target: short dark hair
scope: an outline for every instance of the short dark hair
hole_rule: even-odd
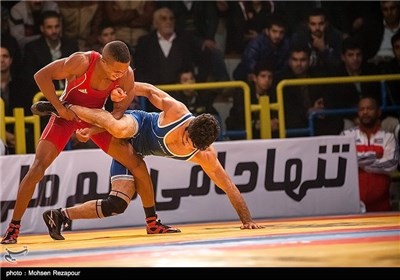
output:
[[[327,11],[323,8],[316,8],[318,7],[311,9],[308,13],[308,19],[313,16],[323,16],[325,19],[326,22],[328,20],[327,15]]]
[[[256,63],[254,67],[253,74],[257,76],[262,72],[265,71],[267,71],[273,74],[276,69],[276,66],[274,62],[269,60],[261,60]]]
[[[122,41],[116,40],[110,42],[106,44],[103,50],[103,54],[105,51],[109,55],[116,61],[122,63],[126,63],[130,62],[131,57],[130,55],[130,51],[126,43]]]
[[[362,51],[362,46],[359,40],[358,40],[353,37],[348,37],[344,39],[342,45],[342,54],[344,54],[349,50],[353,50],[358,49]]]
[[[284,28],[286,31],[287,27],[287,23],[284,18],[282,14],[275,14],[275,13],[270,15],[267,21],[267,28],[270,29],[274,25]]]
[[[102,35],[101,34],[105,29],[109,28],[113,28],[115,31],[115,26],[112,22],[108,20],[106,20],[102,21],[99,25],[98,30],[98,35]]]
[[[289,51],[289,56],[292,56],[293,53],[298,52],[304,52],[309,58],[311,55],[311,50],[309,46],[305,44],[299,43],[292,45]]]
[[[40,25],[43,25],[46,19],[52,18],[56,18],[62,21],[62,15],[57,12],[52,10],[49,10],[42,12],[40,16]]]
[[[378,99],[374,96],[370,94],[366,94],[366,95],[361,96],[358,103],[359,105],[361,102],[361,100],[368,99],[370,99],[374,104],[379,111],[380,107],[380,103]]]
[[[213,115],[207,113],[203,113],[193,119],[190,123],[187,128],[189,136],[195,148],[203,151],[213,143],[217,138],[219,134],[220,128],[219,123]]]

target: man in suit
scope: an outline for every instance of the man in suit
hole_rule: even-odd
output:
[[[183,33],[179,33],[175,32],[175,18],[173,12],[167,8],[160,8],[154,13],[153,18],[154,31],[147,35],[140,38],[135,52],[134,59],[136,69],[135,73],[138,80],[148,82],[154,84],[170,84],[177,83],[180,70],[186,68],[193,68],[195,58],[200,56],[194,47],[191,42],[190,35]],[[146,106],[149,111],[159,110],[148,102]]]
[[[54,11],[46,11],[42,13],[40,24],[41,37],[29,43],[25,47],[23,64],[25,71],[25,76],[28,80],[27,86],[26,90],[34,94],[39,91],[39,90],[33,78],[34,75],[37,71],[53,61],[70,55],[75,52],[79,51],[77,40],[72,40],[68,38],[62,37],[62,22],[60,14]],[[65,86],[63,82],[55,81],[55,86],[57,90],[62,90]]]

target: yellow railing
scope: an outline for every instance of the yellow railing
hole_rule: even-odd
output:
[[[283,89],[288,86],[305,85],[329,84],[361,82],[400,80],[400,75],[391,74],[393,75],[380,75],[352,77],[333,77],[319,78],[297,79],[283,80],[277,86],[277,103],[269,103],[269,98],[266,96],[261,96],[259,100],[259,104],[251,104],[250,92],[250,88],[245,82],[239,81],[186,84],[157,85],[159,88],[167,91],[174,91],[192,89],[198,90],[226,88],[242,88],[244,96],[245,120],[245,125],[246,139],[252,139],[252,126],[251,113],[255,111],[260,111],[260,121],[261,125],[260,130],[262,140],[271,138],[270,110],[278,111],[279,125],[279,138],[286,138],[286,133],[283,100]],[[14,108],[14,117],[5,116],[4,111],[4,103],[2,99],[0,102],[0,137],[5,142],[5,125],[14,122],[16,130],[16,153],[25,153],[26,149],[24,133],[25,127],[25,123],[32,123],[34,127],[34,142],[36,147],[40,137],[40,118],[37,116],[24,116],[22,108]],[[39,92],[32,98],[34,103],[44,98],[43,93]],[[62,91],[57,91],[58,96],[62,94]]]
[[[0,98],[0,137],[6,144],[6,124],[14,124],[15,148],[15,154],[26,154],[26,145],[25,128],[26,124],[32,124],[33,128],[34,146],[36,148],[40,139],[41,128],[40,125],[40,117],[36,115],[24,116],[24,108],[13,108],[13,116],[5,116],[5,105],[3,99]],[[43,98],[45,96],[40,92],[35,95],[33,99],[33,104]],[[61,95],[62,91],[57,91],[57,95]]]
[[[35,94],[33,98],[32,103],[33,104],[43,99],[45,99],[45,97],[43,93],[41,92],[39,92]],[[58,96],[62,96],[60,95],[64,92],[61,90],[57,90],[56,93]]]
[[[29,123],[33,124],[35,141],[34,143],[36,148],[40,134],[40,121],[38,117],[32,116],[24,116],[24,108],[13,108],[13,116],[5,116],[5,105],[3,99],[0,98],[0,137],[6,144],[6,124],[14,124],[15,146],[15,154],[25,154],[26,152],[25,124]]]
[[[191,90],[189,89],[198,90],[212,89],[231,88],[242,88],[243,90],[244,97],[245,119],[245,123],[246,139],[252,139],[252,128],[251,111],[255,109],[251,105],[250,89],[247,83],[240,81],[229,81],[227,82],[214,82],[206,83],[184,84],[157,85],[157,87],[167,92],[172,91]]]
[[[385,81],[400,80],[400,74],[391,74],[389,75],[372,75],[368,76],[348,77],[333,77],[317,78],[295,79],[291,79],[283,80],[277,84],[277,103],[270,104],[270,110],[278,110],[279,130],[279,138],[286,138],[286,132],[284,112],[283,91],[284,87],[290,86],[309,85],[332,84],[345,83],[364,82]]]

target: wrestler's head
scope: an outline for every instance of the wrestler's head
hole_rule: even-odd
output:
[[[129,50],[127,46],[124,42],[120,41],[112,41],[107,44],[103,47],[101,62],[102,68],[106,75],[108,79],[114,81],[122,77],[127,71],[129,67],[131,58]]]
[[[219,134],[220,128],[219,123],[213,115],[205,113],[194,118],[190,123],[187,128],[190,140],[192,141],[194,147],[200,150],[204,150],[208,148],[217,138]]]

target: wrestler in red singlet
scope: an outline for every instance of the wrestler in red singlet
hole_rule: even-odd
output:
[[[97,90],[90,87],[90,83],[93,72],[97,62],[101,56],[99,53],[92,51],[90,55],[90,64],[85,74],[68,83],[60,99],[69,103],[83,106],[91,108],[103,108],[111,90],[119,86],[119,80],[112,81],[109,87],[104,90]],[[61,152],[76,129],[92,126],[84,121],[79,122],[74,120],[70,121],[62,118],[51,116],[49,121],[42,134],[41,138],[52,142],[57,148]],[[110,133],[104,132],[91,136],[92,141],[104,151],[107,152],[111,137]]]

